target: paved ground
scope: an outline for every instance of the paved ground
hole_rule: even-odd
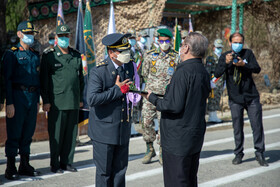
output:
[[[269,163],[269,167],[260,167],[256,161],[255,162],[251,129],[248,120],[245,121],[245,126],[244,130],[245,134],[245,151],[244,162],[240,165],[235,166],[231,164],[233,157],[232,151],[234,146],[232,135],[232,130],[230,122],[219,125],[208,126],[205,138],[203,149],[200,158],[200,165],[198,175],[199,186],[231,186],[236,187],[245,186],[264,187],[262,186],[276,187],[280,187],[280,109],[271,109],[273,110],[264,111],[264,115],[263,119],[265,132],[266,149],[265,156]],[[0,148],[0,180],[4,181],[4,186],[24,186],[28,187],[37,186],[94,186],[95,182],[94,176],[95,174],[95,167],[92,161],[92,145],[77,147],[75,155],[75,165],[80,171],[76,173],[53,174],[49,171],[49,150],[48,141],[32,143],[32,151],[31,164],[44,174],[40,177],[28,178],[23,177],[20,181],[9,181],[4,178],[4,173],[6,161],[3,153],[5,148]],[[145,151],[145,145],[141,137],[133,137],[130,143],[129,165],[126,178],[128,187],[152,187],[163,186],[162,168],[158,162],[158,157],[156,156],[151,164],[143,165],[141,161]],[[84,136],[80,138],[82,142],[86,142],[88,138]],[[157,144],[155,149],[159,150]]]

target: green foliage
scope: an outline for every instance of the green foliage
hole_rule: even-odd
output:
[[[17,26],[25,17],[25,9],[27,5],[27,4],[26,0],[8,0],[7,6],[6,9],[6,31],[16,31],[17,27]]]

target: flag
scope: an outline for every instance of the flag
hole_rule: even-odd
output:
[[[58,26],[66,23],[64,21],[63,8],[61,0],[59,0],[58,8],[57,17],[57,24],[56,25]]]
[[[107,34],[109,34],[116,33],[115,22],[114,9],[113,5],[113,1],[111,0],[110,3],[110,14],[108,28]],[[104,57],[107,58],[108,55],[107,50],[108,49],[105,49],[105,53]]]
[[[86,96],[87,88],[86,90],[87,84],[87,75],[88,73],[87,68],[86,55],[85,57],[86,51],[85,43],[84,39],[83,24],[83,17],[82,2],[83,1],[79,0],[79,3],[77,15],[76,31],[75,42],[75,48],[80,52],[82,61],[83,68],[84,82],[85,84],[83,94],[83,109],[80,109],[79,114],[79,126],[87,124],[88,120],[88,111],[85,111],[85,110],[87,106],[86,100]]]
[[[111,0],[110,5],[110,14],[108,27],[108,31],[107,35],[108,34],[116,33],[115,22],[114,9],[112,0]]]
[[[189,14],[189,33],[192,32],[193,32],[193,28],[191,18],[191,14]]]
[[[89,73],[90,71],[90,69],[95,66],[95,55],[94,50],[93,33],[92,24],[91,9],[89,0],[87,0],[86,5],[85,13],[84,26],[84,38],[86,50],[86,58],[88,70]]]
[[[174,50],[177,52],[179,52],[179,50],[181,42],[181,38],[180,33],[178,29],[177,17],[176,19],[175,34],[174,46]]]

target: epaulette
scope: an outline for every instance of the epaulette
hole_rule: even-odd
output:
[[[147,54],[149,54],[153,52],[156,52],[156,49],[153,49],[147,52]]]
[[[96,64],[96,67],[100,67],[103,66],[108,65],[108,63],[106,59]]]
[[[12,47],[11,48],[12,51],[16,51],[18,48],[14,46]]]
[[[48,48],[43,51],[44,54],[48,54],[49,52],[53,52],[55,50],[52,48]]]

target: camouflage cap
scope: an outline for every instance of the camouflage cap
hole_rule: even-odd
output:
[[[38,31],[34,29],[34,25],[29,21],[24,21],[20,23],[17,28],[17,31],[20,31],[24,33],[25,32],[34,32],[38,33]]]
[[[138,35],[139,36],[145,37],[149,37],[148,33],[146,32],[148,31],[143,30],[139,32]]]
[[[128,29],[127,33],[132,35],[129,37],[132,38],[134,38],[132,37],[136,38],[136,33],[135,29]]]
[[[70,29],[68,25],[65,24],[57,26],[56,30],[56,34],[69,34],[70,33]]]
[[[181,37],[182,39],[188,36],[188,31],[186,30],[182,30],[181,33]]]
[[[216,39],[214,42],[214,46],[217,47],[223,47],[223,41],[220,39]]]

